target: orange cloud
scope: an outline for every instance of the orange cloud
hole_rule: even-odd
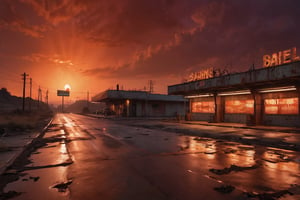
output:
[[[180,81],[181,76],[187,72],[196,71],[212,66],[222,68],[226,65],[232,71],[249,69],[250,65],[260,66],[261,55],[271,53],[275,50],[286,49],[292,46],[300,46],[300,41],[298,36],[300,19],[298,9],[300,5],[299,1],[293,0],[284,2],[277,0],[260,3],[254,1],[240,2],[240,0],[222,1],[206,1],[159,0],[153,1],[129,0],[124,1],[118,0],[2,0],[0,6],[0,32],[1,36],[0,53],[1,59],[0,64],[2,68],[0,72],[5,73],[5,68],[14,71],[25,71],[38,77],[46,72],[51,75],[46,83],[53,84],[62,83],[65,77],[75,82],[75,91],[81,84],[88,88],[91,84],[84,85],[84,78],[93,83],[93,87],[114,85],[113,81],[127,80],[123,82],[134,85],[147,79],[157,78],[167,83],[169,79]]]

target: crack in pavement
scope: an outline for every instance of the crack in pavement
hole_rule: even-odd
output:
[[[46,165],[42,166],[26,166],[19,172],[24,171],[35,170],[37,169],[50,168],[63,166],[67,166],[73,164],[73,161],[70,159],[66,161],[61,163],[55,164]]]

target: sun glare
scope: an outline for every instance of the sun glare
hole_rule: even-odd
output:
[[[70,91],[71,89],[70,85],[69,84],[65,84],[64,88],[66,91]]]

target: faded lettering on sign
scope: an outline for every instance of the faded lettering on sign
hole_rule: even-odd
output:
[[[279,65],[283,64],[292,63],[290,62],[300,61],[300,56],[297,55],[297,51],[296,47],[282,51],[277,52],[270,55],[264,55],[263,58],[263,67],[270,67]]]

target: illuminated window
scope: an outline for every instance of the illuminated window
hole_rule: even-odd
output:
[[[229,100],[225,101],[225,113],[229,113],[234,114],[232,113],[249,114],[253,114],[254,112],[254,100]]]
[[[215,106],[214,101],[207,101],[203,102],[192,102],[192,112],[197,113],[214,113],[215,111]]]
[[[298,98],[285,98],[283,99],[266,99],[264,100],[265,110],[265,114],[297,114],[299,113],[298,106]]]

